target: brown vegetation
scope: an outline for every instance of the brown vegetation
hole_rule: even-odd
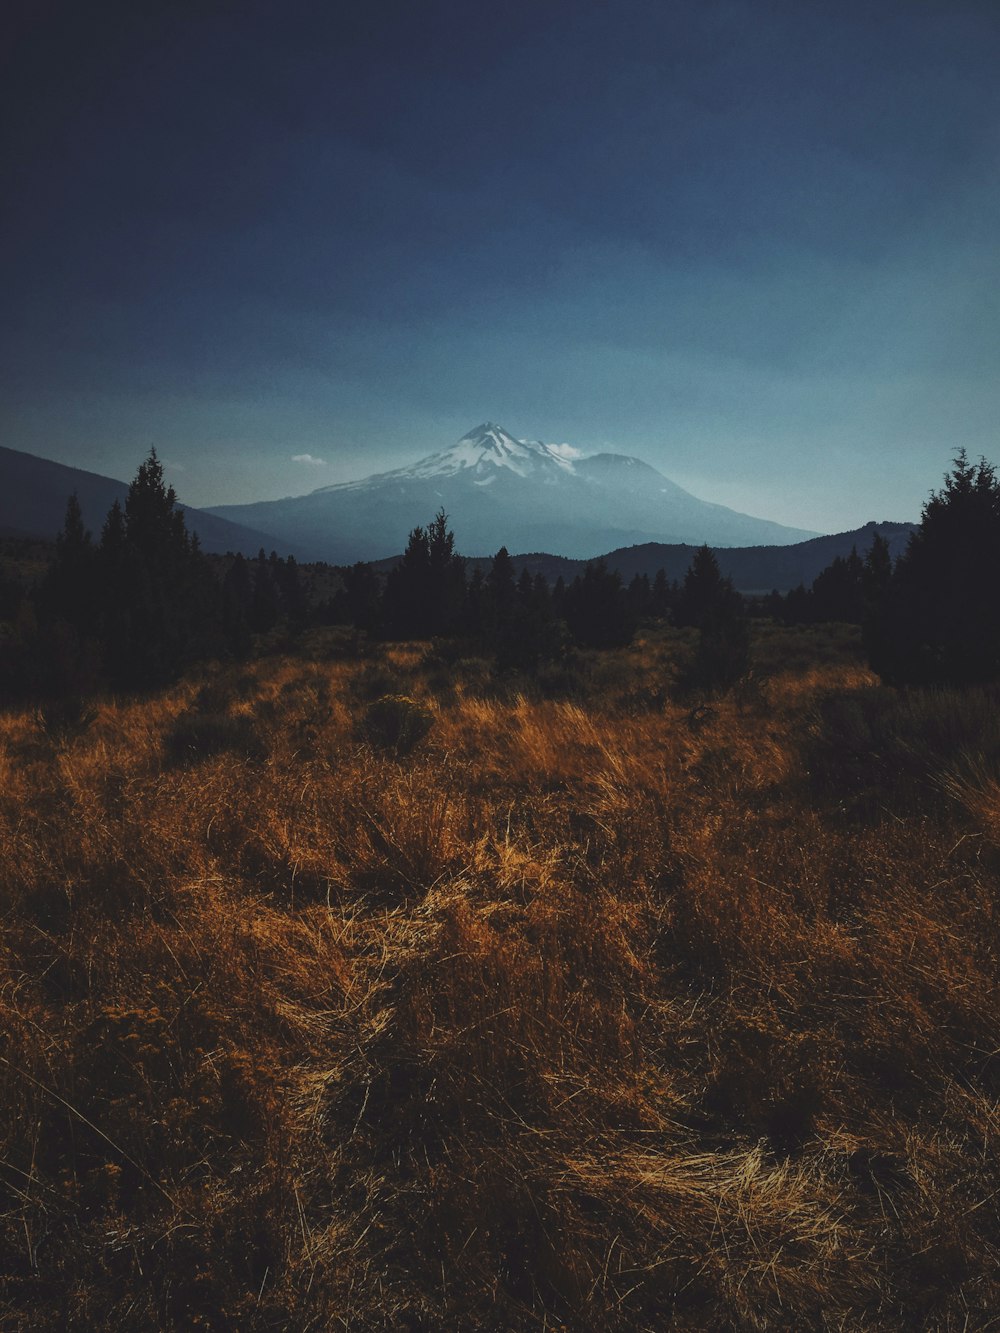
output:
[[[147,702],[104,701],[66,721],[27,711],[0,718],[0,1088],[0,1322],[8,1329],[983,1329],[1000,1306],[1000,1056],[997,1052],[997,868],[1000,849],[998,698],[983,691],[898,695],[873,683],[846,631],[761,629],[756,681],[705,708],[665,691],[681,635],[666,633],[534,686],[497,685],[482,662],[447,663],[414,645],[389,649],[380,661],[274,659],[193,679]],[[412,744],[373,743],[372,701],[388,694],[433,720]]]

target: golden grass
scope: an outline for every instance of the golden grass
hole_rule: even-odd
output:
[[[419,644],[389,650],[381,664],[274,659],[187,682],[149,701],[105,701],[83,735],[55,736],[30,712],[0,718],[0,1195],[0,1324],[9,1329],[833,1329],[986,1328],[1000,1305],[1000,1057],[997,1053],[997,869],[1000,850],[1000,726],[989,694],[896,697],[874,685],[845,637],[768,630],[759,649],[767,673],[755,688],[702,709],[661,699],[674,641],[668,636],[591,663],[574,698],[545,698],[529,683],[485,694],[480,664],[425,667]],[[381,677],[435,712],[431,735],[405,759],[372,751],[358,722]]]

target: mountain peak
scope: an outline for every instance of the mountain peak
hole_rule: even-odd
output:
[[[481,485],[487,484],[506,472],[522,477],[544,475],[573,470],[572,463],[560,456],[543,443],[518,440],[497,423],[486,421],[475,427],[452,446],[425,458],[409,468],[397,470],[392,476],[419,478],[460,474],[470,476]]]
[[[493,436],[509,439],[513,438],[498,424],[490,421],[486,421],[475,427],[462,437],[463,440],[483,440]]]

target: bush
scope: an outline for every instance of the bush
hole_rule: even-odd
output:
[[[402,756],[410,753],[430,731],[435,720],[430,710],[408,696],[393,694],[386,695],[372,703],[366,710],[362,725],[363,734],[373,748]]]
[[[66,742],[82,735],[87,731],[97,716],[97,710],[89,706],[78,696],[70,695],[65,698],[47,702],[36,710],[35,717],[39,729],[53,742]]]
[[[259,732],[256,719],[246,714],[233,715],[216,712],[197,712],[182,714],[166,737],[165,749],[168,758],[177,763],[189,763],[224,753],[236,754],[248,759],[261,760],[267,757],[267,748]]]
[[[396,667],[389,663],[373,662],[366,664],[350,678],[348,687],[350,692],[356,699],[366,702],[373,702],[390,695],[403,695],[406,687],[405,678]]]
[[[709,614],[700,628],[697,647],[687,667],[681,674],[680,683],[682,690],[691,692],[724,693],[746,677],[751,665],[749,627],[745,616],[737,611],[730,613]]]

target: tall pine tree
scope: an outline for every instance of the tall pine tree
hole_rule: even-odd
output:
[[[106,671],[111,682],[123,689],[163,684],[175,678],[189,663],[221,646],[221,596],[217,583],[196,542],[187,533],[183,511],[177,508],[175,490],[165,484],[162,465],[153,449],[141,465],[127,493],[124,511],[115,503],[102,534],[100,560],[105,577],[101,591],[104,607]]]
[[[1000,679],[1000,599],[996,596],[1000,575],[1000,485],[993,467],[983,459],[974,465],[961,449],[940,491],[932,493],[923,510],[921,522],[886,584],[884,562],[878,576],[884,585],[880,604],[865,622],[865,640],[872,666],[887,683],[937,685],[982,682]]]

